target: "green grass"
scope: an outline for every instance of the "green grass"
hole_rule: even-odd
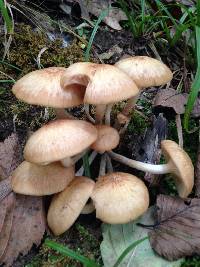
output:
[[[13,32],[14,27],[13,26],[13,22],[8,10],[8,9],[4,1],[5,0],[0,0],[0,13],[1,13],[6,25],[7,32],[8,34],[12,34]]]

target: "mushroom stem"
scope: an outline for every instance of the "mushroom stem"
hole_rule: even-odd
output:
[[[107,171],[108,173],[112,173],[113,171],[113,167],[110,156],[106,153],[106,163]]]
[[[110,104],[108,105],[107,106],[105,116],[105,124],[110,126],[111,124],[111,113],[113,105],[114,104]]]
[[[79,160],[83,157],[83,155],[90,149],[85,149],[84,151],[73,157],[67,157],[61,160],[62,165],[65,167],[69,167],[73,165]]]
[[[99,172],[99,177],[102,176],[104,176],[106,172],[106,154],[104,153],[101,157],[100,165]]]
[[[147,172],[154,174],[163,174],[170,173],[172,170],[172,165],[170,161],[168,163],[164,164],[157,165],[141,162],[134,160],[128,158],[118,154],[112,151],[109,151],[108,154],[109,154],[111,158],[115,160],[132,168],[135,168],[142,171]]]
[[[102,104],[98,104],[100,105],[96,105],[96,112],[95,123],[97,124],[101,124],[105,114],[106,109],[106,105]]]
[[[93,151],[89,157],[89,164],[91,164],[94,160],[97,155],[97,152],[95,151]],[[83,166],[76,172],[76,176],[82,176],[84,172],[84,167]]]
[[[90,115],[89,106],[89,104],[84,104],[84,109],[87,117],[90,122],[95,123],[95,119],[91,117],[93,116]]]
[[[95,209],[94,204],[93,206],[93,202],[89,202],[91,203],[86,204],[83,209],[82,208],[81,214],[88,214],[92,213]]]

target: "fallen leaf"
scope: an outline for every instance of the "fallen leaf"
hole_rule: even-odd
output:
[[[153,249],[161,256],[171,261],[187,256],[191,256],[195,253],[200,255],[200,199],[195,198],[193,199],[187,199],[185,200],[177,197],[173,197],[164,195],[159,195],[157,198],[157,222],[153,230],[149,232],[150,242]]]
[[[20,147],[18,140],[17,134],[13,133],[3,142],[0,142],[0,180],[9,177],[13,170],[19,165],[22,160],[22,155]]]
[[[17,195],[16,200],[16,205],[13,214],[13,218],[11,231],[9,240],[5,251],[3,255],[0,259],[0,264],[4,263],[6,267],[7,266],[12,266],[13,261],[17,258],[19,254],[25,255],[31,248],[34,243],[37,247],[40,243],[45,231],[45,219],[42,200],[42,197],[33,197],[29,196]]]
[[[3,224],[1,225],[0,240],[0,259],[4,253],[9,241],[12,226],[14,209],[15,207],[15,195],[12,193],[11,192],[1,203],[1,209],[2,207],[2,203],[3,201],[5,205],[4,206],[5,212],[3,215],[2,212],[0,214],[4,216],[3,220]]]
[[[178,93],[176,90],[172,89],[163,89],[159,91],[155,97],[153,102],[153,106],[155,111],[161,112],[161,108],[163,112],[163,108],[171,108],[174,110],[175,114],[183,114],[185,111],[185,107],[187,102],[188,96],[188,94],[184,93]],[[200,99],[198,98],[197,98],[191,114],[192,117],[196,117],[195,118],[200,116]]]
[[[72,3],[76,2],[79,4],[81,11],[81,15],[83,18],[90,19],[89,17],[89,13],[97,17],[101,14],[102,10],[108,9],[110,6],[109,13],[103,20],[107,25],[113,29],[117,30],[121,30],[122,28],[119,23],[122,20],[127,20],[127,16],[125,14],[121,9],[117,7],[113,7],[112,4],[115,1],[99,0],[95,0],[91,1],[85,0],[77,0],[73,1],[73,0],[66,1]],[[64,12],[69,13],[69,8],[67,5],[62,3],[61,7]]]
[[[153,216],[154,211],[154,207],[151,207],[147,212],[141,219],[127,224],[119,225],[115,225],[103,224],[103,240],[101,244],[101,253],[105,267],[110,267],[114,265],[114,264],[125,249],[131,244],[138,240],[143,238],[147,236],[148,232],[146,228],[139,227],[136,223],[150,224],[154,223]],[[149,240],[147,239],[134,248],[123,260],[118,267],[142,267],[146,266],[151,267],[177,267],[181,265],[182,260],[171,262],[168,261],[155,254],[153,250],[150,245]]]

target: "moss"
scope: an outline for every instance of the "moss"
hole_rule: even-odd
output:
[[[136,111],[134,112],[133,112],[131,116],[131,120],[128,127],[128,132],[133,133],[140,135],[144,134],[144,133],[146,129],[149,125],[149,122],[140,114]]]

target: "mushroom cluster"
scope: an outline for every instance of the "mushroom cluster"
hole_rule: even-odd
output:
[[[119,145],[120,137],[118,130],[111,126],[111,113],[113,104],[123,100],[127,100],[125,107],[116,118],[124,117],[125,121],[129,121],[129,112],[134,106],[142,88],[161,85],[169,82],[172,78],[172,74],[169,68],[160,61],[147,57],[141,56],[121,60],[114,65],[90,63],[86,62],[76,63],[67,68],[53,67],[37,70],[26,75],[16,82],[12,89],[16,97],[27,103],[55,108],[56,119],[43,126],[30,136],[24,148],[24,160],[12,174],[12,189],[15,193],[37,196],[54,195],[49,206],[47,217],[48,224],[54,235],[60,235],[70,228],[80,214],[87,214],[96,210],[96,217],[107,223],[115,224],[126,223],[139,217],[149,208],[149,193],[147,187],[141,179],[131,174],[113,171],[111,159],[145,172],[160,174],[171,173],[175,180],[180,197],[186,197],[191,193],[194,182],[194,171],[192,163],[187,153],[174,142],[170,140],[162,140],[161,149],[168,163],[160,165],[154,165],[129,159],[112,151]],[[75,164],[83,157],[85,153],[92,150],[89,161],[90,165],[98,152],[101,156],[97,181],[84,176],[83,166],[75,174]],[[74,107],[80,104],[84,105],[86,120],[78,119],[67,113],[66,108]],[[90,105],[96,106],[95,116],[90,115]]]

